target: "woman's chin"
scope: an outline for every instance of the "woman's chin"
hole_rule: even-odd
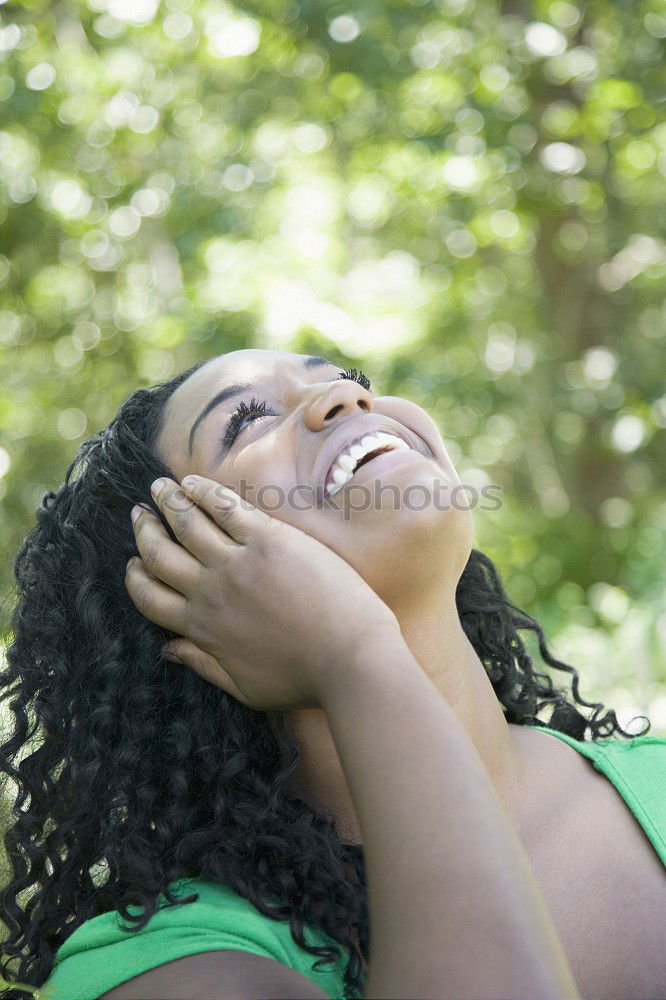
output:
[[[452,504],[449,498],[439,499],[427,491],[427,484],[418,484],[423,490],[413,489],[410,501],[406,500],[398,511],[386,511],[386,522],[390,524],[391,538],[402,538],[412,551],[428,558],[457,558],[462,551],[466,553],[461,569],[466,563],[473,540],[473,523],[471,511],[466,504]]]
[[[353,478],[332,496],[331,505],[340,511],[345,521],[362,524],[366,530],[371,530],[374,523],[381,525],[381,530],[386,530],[386,517],[392,518],[394,523],[439,526],[446,520],[461,514],[470,515],[469,500],[458,478],[445,473],[431,460],[420,456],[420,461],[403,464],[375,477],[366,475]]]
[[[342,491],[341,514],[348,527],[344,531],[346,549],[353,538],[353,556],[344,555],[365,578],[369,566],[387,566],[392,573],[401,575],[407,581],[414,571],[420,572],[423,567],[435,568],[440,579],[443,570],[458,579],[468,560],[473,544],[473,520],[466,495],[457,490],[458,502],[450,491],[438,490],[431,471],[425,470],[418,477],[413,474],[401,484],[395,475],[390,482],[385,476],[372,494],[376,502],[355,503],[353,491]],[[445,476],[438,469],[438,480],[441,485]]]

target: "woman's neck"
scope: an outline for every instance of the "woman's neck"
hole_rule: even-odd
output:
[[[422,604],[412,615],[406,608],[397,614],[403,635],[413,654],[437,690],[453,709],[467,731],[509,814],[515,817],[524,806],[526,767],[524,745],[515,739],[514,732],[517,727],[509,726],[483,665],[461,627],[454,600],[426,607]],[[325,715],[317,708],[290,713],[290,722],[301,752],[298,768],[292,777],[292,789],[322,813],[335,817],[341,838],[358,844],[363,840],[351,798]]]

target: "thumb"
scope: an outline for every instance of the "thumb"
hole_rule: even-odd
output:
[[[162,655],[167,660],[188,666],[209,683],[220,688],[228,693],[245,705],[250,704],[230,676],[213,656],[202,650],[190,640],[185,638],[180,638],[171,641],[162,647]]]

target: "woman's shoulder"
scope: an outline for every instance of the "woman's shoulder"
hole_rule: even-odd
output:
[[[593,788],[598,789],[610,809],[616,804],[613,796],[608,794],[607,782],[611,785],[633,813],[663,864],[666,865],[666,744],[666,738],[647,734],[626,739],[618,737],[594,740],[580,740],[548,727],[537,727],[540,731],[568,745],[578,752],[579,758],[588,758],[594,768],[576,768],[572,757],[567,764],[565,788],[567,801],[571,801],[573,789],[577,789],[583,802],[590,803]]]
[[[628,739],[619,737],[583,740],[544,726],[527,726],[523,728],[542,732],[568,745],[590,760],[596,770],[606,776],[632,807],[648,808],[662,833],[666,838],[666,783],[663,778],[666,773],[666,738],[649,734],[635,736]]]
[[[662,763],[666,752],[666,736],[662,737],[651,734],[639,735],[626,738],[615,735],[609,738],[587,739],[579,739],[557,729],[541,725],[523,725],[523,729],[546,733],[568,744],[592,760],[605,755],[615,758],[629,755],[634,758],[640,757],[644,766],[654,761]]]
[[[98,1000],[134,1000],[141,996],[179,998],[183,1000],[214,1000],[220,996],[220,986],[224,996],[272,996],[310,998],[314,1000],[327,1000],[331,996],[309,979],[282,963],[248,952],[220,949],[186,956],[166,963],[126,980],[101,996]]]
[[[56,954],[53,971],[45,987],[48,996],[56,1000],[93,1000],[129,978],[171,961],[193,954],[221,949],[248,952],[278,961],[313,980],[328,993],[335,993],[343,982],[347,956],[343,949],[321,931],[305,926],[303,930],[305,943],[310,946],[332,946],[341,952],[337,960],[316,970],[311,967],[318,957],[300,947],[293,939],[288,921],[267,917],[247,899],[226,885],[202,877],[186,877],[172,883],[169,888],[180,902],[171,905],[163,893],[158,899],[158,908],[141,930],[137,930],[116,910],[105,912],[82,923],[63,943]],[[139,915],[142,911],[138,906],[128,906],[130,915]],[[198,898],[187,903],[182,901],[194,895]]]

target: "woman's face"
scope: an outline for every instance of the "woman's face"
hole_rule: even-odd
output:
[[[468,558],[472,540],[471,517],[463,497],[452,503],[451,490],[460,483],[436,425],[420,406],[399,397],[378,396],[354,379],[340,377],[340,368],[324,359],[269,350],[240,350],[213,359],[176,390],[168,402],[157,446],[158,455],[180,480],[190,472],[229,486],[254,505],[308,533],[346,559],[385,600],[395,590],[415,583],[415,577],[438,566],[456,583]],[[364,462],[364,456],[381,447],[391,449]],[[337,481],[353,474],[340,488],[333,477],[337,469]],[[379,432],[393,436],[368,441]],[[326,488],[335,482],[334,493]]]

